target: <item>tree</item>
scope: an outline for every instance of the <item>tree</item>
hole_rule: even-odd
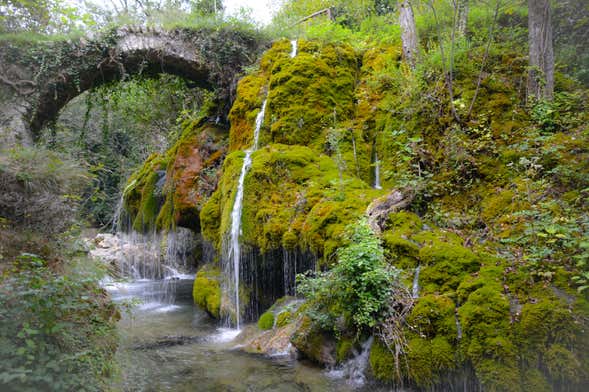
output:
[[[55,5],[52,1],[48,0],[33,1],[29,0],[0,0],[0,28],[1,32],[16,32],[23,31],[44,32],[47,28],[50,22],[51,16],[51,10]]]
[[[529,69],[527,86],[528,96],[537,99],[543,99],[552,100],[554,89],[554,59],[550,0],[528,0]]]
[[[418,52],[418,41],[415,20],[412,8],[409,0],[402,0],[399,4],[399,19],[401,30],[401,34],[403,50],[403,55],[412,68],[415,66],[416,59]]]
[[[192,3],[192,8],[193,12],[204,15],[213,15],[218,13],[223,10],[222,0],[197,0]]]
[[[394,6],[394,1],[392,0],[374,0],[374,10],[377,15],[385,15],[393,12],[395,7]]]
[[[457,31],[459,36],[464,36],[466,32],[468,20],[469,6],[469,0],[455,0],[455,7],[457,7],[458,11]]]

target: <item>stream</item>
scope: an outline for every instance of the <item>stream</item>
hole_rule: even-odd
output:
[[[162,290],[162,281],[143,279],[124,283],[105,283],[105,287],[116,302],[135,302],[130,310],[123,313],[119,325],[121,340],[117,355],[120,371],[113,389],[125,391],[339,391],[343,392],[354,390],[344,379],[331,376],[329,372],[302,361],[272,358],[244,353],[236,348],[235,330],[219,328],[214,320],[210,319],[206,313],[192,304],[190,293],[193,281],[186,279],[179,279],[167,283],[174,284],[174,298],[158,299],[157,293]]]

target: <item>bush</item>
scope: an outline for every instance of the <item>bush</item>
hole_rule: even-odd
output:
[[[349,243],[338,251],[338,263],[330,270],[312,277],[299,275],[298,291],[309,300],[308,315],[326,329],[333,329],[340,323],[338,319],[343,315],[346,327],[352,324],[359,332],[363,329],[375,327],[386,318],[388,308],[394,289],[398,284],[399,271],[394,269],[385,262],[384,252],[379,240],[373,232],[364,218],[358,222],[348,226],[346,238]]]
[[[115,323],[119,317],[118,309],[109,301],[106,293],[96,283],[94,279],[60,276],[49,270],[39,258],[31,255],[20,258],[18,268],[4,273],[0,279],[0,391],[101,391],[106,388],[105,377],[112,372],[112,358],[116,349]]]
[[[8,220],[15,229],[33,231],[51,237],[68,229],[75,222],[79,200],[78,196],[88,179],[86,170],[77,163],[60,157],[56,154],[45,149],[22,147],[6,151],[0,151],[0,197],[0,217]]]

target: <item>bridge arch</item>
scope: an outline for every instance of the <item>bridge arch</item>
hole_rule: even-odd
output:
[[[124,79],[134,74],[155,75],[162,73],[173,74],[190,81],[192,85],[214,90],[222,107],[228,109],[237,77],[245,66],[253,62],[264,45],[256,33],[227,28],[211,29],[179,29],[169,30],[138,27],[122,27],[95,39],[83,39],[53,43],[23,42],[16,43],[4,38],[0,43],[0,141],[3,145],[30,144],[42,128],[56,119],[61,109],[71,100],[85,91],[105,83]]]

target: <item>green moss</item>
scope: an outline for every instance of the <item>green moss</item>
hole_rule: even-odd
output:
[[[193,298],[194,302],[213,317],[219,319],[221,301],[220,270],[215,266],[211,264],[206,264],[197,272],[193,287]]]
[[[155,222],[159,211],[159,200],[155,193],[156,191],[156,184],[158,181],[160,176],[157,172],[153,172],[148,175],[143,188],[137,216],[133,222],[133,228],[135,231],[142,232],[146,231],[155,226]]]
[[[269,81],[268,116],[270,123],[270,139],[264,136],[263,140],[275,143],[319,146],[324,143],[324,130],[334,125],[334,111],[337,121],[349,118],[354,114],[353,98],[357,68],[357,58],[352,48],[344,45],[308,45],[301,40],[298,55],[293,59],[283,57],[274,61]],[[274,53],[269,51],[270,56]]]
[[[293,316],[291,312],[287,310],[284,310],[277,315],[276,320],[276,326],[279,328],[283,327],[290,323],[293,319]]]
[[[397,371],[395,355],[381,342],[376,339],[371,349],[369,359],[370,366],[373,376],[378,380],[389,382],[400,381]]]
[[[432,338],[438,334],[449,337],[452,341],[457,336],[457,332],[455,318],[455,306],[452,300],[445,296],[428,294],[420,297],[417,302],[407,320],[408,324],[416,331],[418,331],[420,335]]]
[[[352,352],[354,345],[354,340],[350,338],[345,338],[345,337],[338,340],[336,346],[336,362],[340,363],[350,358],[352,354]]]
[[[509,211],[513,211],[513,200],[515,195],[513,191],[509,190],[504,190],[496,194],[492,194],[483,200],[481,204],[482,209],[481,214],[481,218],[486,221],[490,221]]]
[[[583,369],[578,357],[569,350],[558,344],[554,344],[545,353],[544,359],[547,371],[549,376],[553,382],[565,384],[568,383],[576,383],[580,381],[587,370]]]
[[[408,349],[407,378],[413,383],[421,388],[431,387],[439,383],[454,367],[454,350],[451,344],[443,337],[437,337],[431,340],[420,338],[413,338],[408,343]]]
[[[511,363],[505,364],[496,360],[490,359],[482,359],[476,366],[476,375],[485,391],[502,392],[521,392],[521,375],[516,363]]]
[[[416,215],[412,213],[404,211],[400,211],[389,216],[386,225],[387,229],[383,234],[383,239],[385,246],[398,261],[405,257],[416,259],[419,254],[419,243],[411,239],[411,236],[421,231],[423,224],[420,218]],[[417,265],[408,265],[402,264],[401,267],[412,268]]]
[[[274,326],[274,313],[270,311],[263,313],[260,317],[257,324],[259,329],[264,330],[268,330],[273,328]]]
[[[521,391],[527,391],[550,392],[554,391],[548,382],[545,377],[539,369],[532,368],[528,368],[523,372],[522,376]]]
[[[545,293],[540,301],[536,300],[532,303],[528,303],[522,306],[520,326],[523,334],[523,338],[529,347],[537,350],[548,345],[550,343],[557,343],[569,346],[573,343],[579,330],[571,312],[567,305],[561,301],[554,298],[547,297]]]
[[[425,266],[421,269],[420,280],[424,292],[441,293],[455,290],[465,276],[469,273],[477,271],[480,266],[480,260],[474,252],[462,246],[450,243],[436,241],[421,248],[419,252],[419,259]]]
[[[242,215],[242,242],[257,247],[263,252],[280,248],[309,250],[328,259],[342,242],[340,236],[346,224],[359,217],[377,192],[360,180],[344,175],[341,186],[337,166],[331,158],[317,153],[310,148],[301,146],[290,146],[274,144],[265,147],[252,154],[253,163],[244,183],[245,188]],[[243,153],[235,152],[228,155],[225,161],[219,187],[201,211],[201,222],[203,234],[219,247],[220,239],[230,226],[236,184],[241,168]]]

